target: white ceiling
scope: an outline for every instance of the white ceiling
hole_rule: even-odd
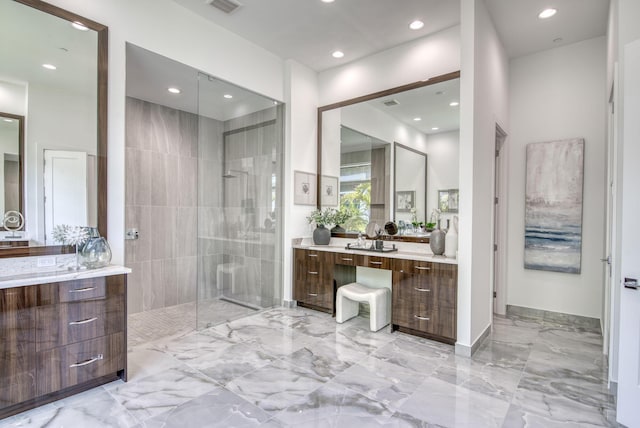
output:
[[[36,84],[51,87],[95,97],[97,93],[97,34],[94,30],[80,31],[73,28],[70,22],[16,2],[2,0],[0,4],[0,73],[0,79],[13,83]],[[57,70],[48,70],[42,67],[45,62],[57,66]]]
[[[605,35],[608,21],[609,0],[485,0],[492,18],[509,57],[513,58],[596,37]],[[542,20],[537,17],[538,13],[547,8],[554,8],[558,10],[557,14],[551,18]]]
[[[317,71],[322,71],[442,30],[460,23],[460,0],[337,0],[333,3],[324,3],[319,0],[238,0],[243,5],[230,14],[226,14],[208,4],[203,0],[173,0],[178,4],[276,54],[284,59],[294,59]],[[422,20],[426,25],[418,31],[407,28],[409,23],[417,19]],[[335,59],[330,54],[336,50],[342,50],[346,55],[341,59]]]
[[[460,24],[460,0],[336,0],[332,3],[324,3],[319,0],[240,0],[242,6],[228,15],[209,5],[206,0],[172,0],[193,12],[239,35],[285,59],[294,59],[317,71],[322,71],[442,30]],[[603,35],[606,31],[609,0],[485,0],[508,54],[512,58]],[[550,20],[537,19],[538,13],[549,6],[558,9],[558,14]],[[425,27],[417,31],[410,30],[407,25],[416,18],[425,21]],[[338,49],[346,52],[343,59],[331,58],[331,53]]]

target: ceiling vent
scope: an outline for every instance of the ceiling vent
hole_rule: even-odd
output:
[[[231,14],[243,5],[234,0],[208,0],[207,2],[212,6],[217,9],[227,14]]]
[[[388,107],[390,107],[394,106],[399,105],[399,102],[397,100],[393,99],[385,101],[384,100],[383,104]]]

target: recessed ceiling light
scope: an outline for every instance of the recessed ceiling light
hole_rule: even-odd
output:
[[[453,107],[458,106],[459,106],[459,102],[455,101],[454,101],[449,104],[449,105]]]
[[[50,64],[42,64],[42,68],[43,67],[50,70],[55,70],[58,68],[54,65]]]
[[[415,121],[421,121],[421,118],[420,117],[416,117],[412,119]]]
[[[432,127],[431,130],[436,131],[440,129],[437,127]]]
[[[278,105],[279,104],[278,101],[273,101],[274,106],[275,105]]]
[[[322,2],[327,3],[331,3],[335,1],[336,0],[322,0]]]
[[[180,94],[181,92],[182,91],[178,88],[174,87],[169,87],[167,90],[171,93],[176,94]]]
[[[10,122],[9,123],[13,122],[13,119],[4,118],[5,123],[6,122]]]
[[[335,58],[340,58],[344,57],[344,53],[341,51],[337,50],[332,53],[332,56]]]
[[[545,19],[549,18],[553,16],[557,13],[557,9],[551,8],[549,8],[542,11],[538,14],[538,18],[541,19]]]
[[[78,21],[75,21],[71,24],[73,28],[74,28],[81,31],[87,31],[90,29],[82,23]]]
[[[231,99],[234,97],[230,94],[226,94],[222,96],[227,99]]]
[[[409,26],[410,29],[414,30],[418,30],[424,27],[424,22],[420,21],[421,20],[416,20],[412,22],[411,22]]]

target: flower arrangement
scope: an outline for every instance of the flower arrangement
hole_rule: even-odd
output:
[[[72,226],[64,224],[60,224],[55,226],[52,232],[52,236],[55,242],[58,242],[64,245],[71,245],[75,246],[76,258],[75,266],[70,266],[69,270],[79,270],[80,268],[78,249],[78,246],[82,244],[88,240],[89,234],[86,228],[78,226]]]
[[[314,223],[318,226],[326,226],[331,224],[335,224],[335,218],[334,209],[330,208],[325,208],[324,210],[318,209],[312,211],[308,217],[306,217],[309,224]]]
[[[342,207],[338,210],[333,209],[334,213],[333,224],[338,225],[344,225],[352,216],[352,214],[347,210]]]
[[[89,235],[86,228],[78,226],[70,226],[65,224],[61,224],[54,227],[52,233],[54,241],[58,242],[64,245],[71,245],[76,246],[81,244],[85,242],[89,237]]]

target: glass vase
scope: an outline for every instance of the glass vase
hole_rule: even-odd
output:
[[[100,268],[109,265],[112,255],[110,247],[106,239],[100,236],[97,228],[89,228],[89,238],[82,248],[80,255],[81,257],[82,264],[88,268]]]

